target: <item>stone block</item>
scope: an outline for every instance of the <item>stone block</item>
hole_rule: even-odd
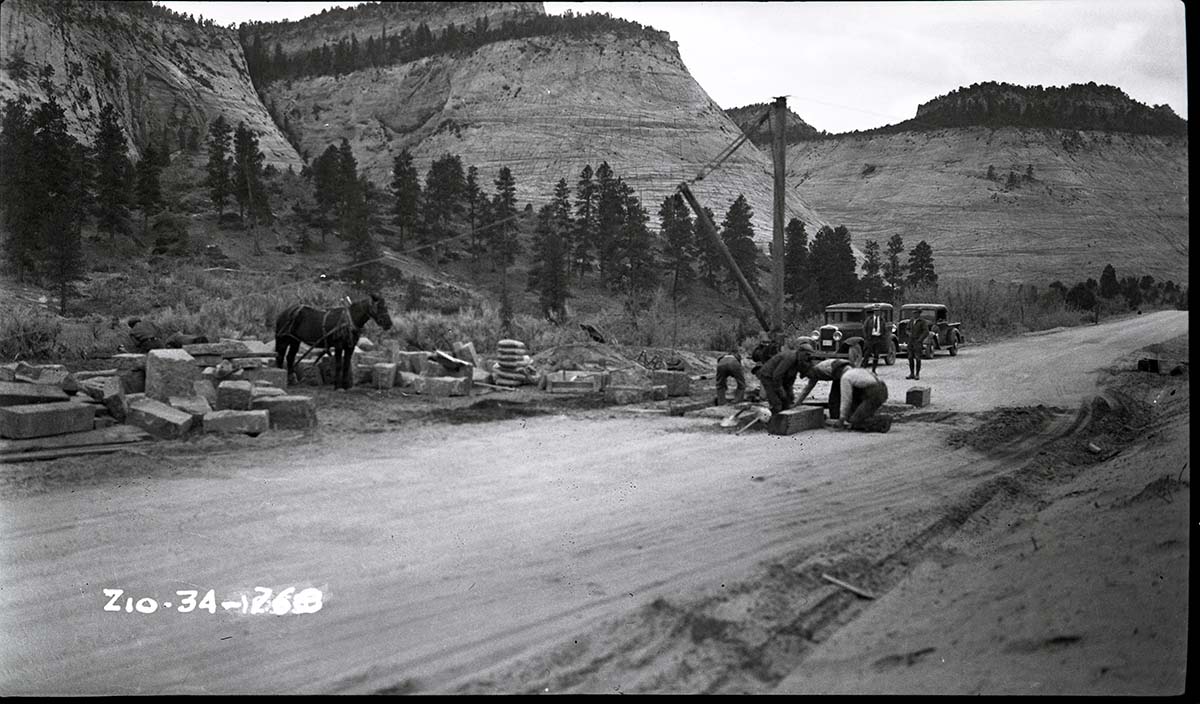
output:
[[[148,397],[164,402],[172,396],[186,396],[192,394],[192,383],[201,378],[201,370],[196,367],[194,359],[189,353],[181,349],[156,349],[147,353],[145,391]]]
[[[124,370],[119,373],[126,394],[141,393],[145,393],[146,374],[144,370]]]
[[[229,410],[211,411],[203,417],[203,430],[207,433],[223,433],[248,434],[254,436],[267,431],[270,426],[269,410],[251,410],[245,411]]]
[[[422,376],[431,377],[449,376],[448,370],[439,363],[430,359],[425,359],[421,364],[419,372]]]
[[[87,371],[79,371],[72,373],[78,383],[89,379],[103,377],[119,377],[119,370],[113,367],[112,369]]]
[[[469,363],[473,366],[477,368],[481,366],[482,361],[475,349],[473,342],[459,343],[454,345],[453,350],[454,357],[461,359]]]
[[[823,427],[825,419],[825,410],[820,407],[801,406],[786,410],[772,416],[767,425],[768,432],[773,435],[791,435],[801,431],[819,428]]]
[[[398,371],[405,371],[417,374],[422,373],[423,363],[429,358],[429,353],[424,351],[398,351],[394,360],[398,365]]]
[[[287,395],[287,391],[276,387],[263,385],[265,386],[254,386],[252,390],[252,399],[267,396],[282,396]]]
[[[462,377],[429,376],[418,376],[413,384],[418,394],[433,396],[465,396],[470,395],[472,379]]]
[[[16,366],[13,381],[25,383],[35,383],[41,374],[40,368],[36,365],[30,364],[21,360]]]
[[[9,382],[0,382],[0,407],[55,402],[68,400],[68,394],[59,387],[46,385],[32,384],[11,381]]]
[[[217,403],[216,410],[251,410],[253,383],[242,380],[238,381],[230,380],[221,382],[217,387]]]
[[[686,372],[662,370],[654,370],[650,372],[651,385],[666,385],[668,388],[668,396],[673,397],[686,396],[690,395],[690,386],[691,380]]]
[[[296,369],[301,385],[314,387],[322,385],[323,381],[322,371],[319,365],[312,359],[306,359],[296,365]]]
[[[242,357],[229,360],[235,369],[257,369],[261,368],[274,367],[274,360],[263,357]]]
[[[199,356],[219,356],[225,358],[241,357],[250,356],[249,348],[241,341],[228,340],[215,343],[204,343],[184,345],[182,349],[190,355]]]
[[[66,392],[71,393],[78,388],[77,383],[72,376],[69,370],[64,365],[40,365],[37,369],[37,376],[34,383],[60,387]]]
[[[168,399],[168,404],[172,407],[190,414],[196,423],[200,423],[205,416],[213,410],[211,406],[206,399],[198,396],[173,396]]]
[[[620,405],[643,402],[651,400],[651,388],[644,386],[627,386],[611,384],[604,389],[605,397],[608,402]]]
[[[240,340],[240,344],[247,349],[248,356],[263,357],[274,357],[276,354],[275,342],[263,342],[256,340]],[[221,340],[224,342],[228,340]]]
[[[355,386],[360,385],[372,385],[374,377],[374,364],[353,364],[351,368],[351,377]]]
[[[369,352],[377,348],[376,344],[366,336],[361,336],[358,341],[357,347],[365,352]]]
[[[609,384],[620,387],[647,387],[651,385],[648,371],[637,369],[622,369],[620,370],[614,370],[609,372]]]
[[[411,372],[397,370],[395,381],[396,385],[406,388],[410,388],[415,387],[418,379],[423,378],[419,375]]]
[[[110,416],[106,416],[96,415],[93,421],[93,429],[100,430],[118,425],[118,421]]]
[[[197,367],[214,367],[220,364],[225,359],[219,355],[194,355],[193,358]]]
[[[918,407],[922,407],[926,406],[930,403],[931,393],[931,388],[927,386],[914,386],[909,388],[906,394],[906,404]]]
[[[546,391],[553,394],[568,393],[589,393],[599,391],[599,387],[598,380],[590,379],[574,380],[565,380],[548,377],[546,380]]]
[[[651,399],[657,401],[667,400],[669,396],[667,384],[659,384],[657,385],[650,385],[650,391]]]
[[[119,353],[111,357],[112,362],[119,371],[126,371],[145,370],[146,366],[146,355],[139,353]]]
[[[34,438],[93,430],[96,410],[94,406],[86,404],[66,402],[52,402],[0,407],[0,437],[15,439]]]
[[[215,385],[210,379],[202,379],[193,382],[193,395],[203,398],[207,401],[210,407],[215,407],[218,401],[218,397]]]
[[[394,387],[396,378],[397,364],[393,363],[378,363],[373,366],[373,384],[376,389],[390,389]]]
[[[177,439],[185,437],[195,424],[194,417],[190,414],[148,397],[140,397],[130,401],[127,422],[140,428],[161,439]]]
[[[11,382],[15,381],[15,375],[18,367],[18,363],[9,363],[0,365],[0,382]]]
[[[264,381],[279,388],[285,388],[287,385],[287,370],[271,367],[264,367],[262,368],[247,368],[243,370],[245,380],[253,382]]]
[[[284,395],[286,396],[260,397],[253,400],[253,410],[266,410],[269,414],[269,427],[273,429],[279,428],[286,429],[308,429],[317,426],[315,403],[311,397],[295,395]]]
[[[123,422],[127,416],[128,404],[123,383],[119,376],[89,378],[80,382],[80,390],[91,398],[103,404],[107,411],[119,422]]]

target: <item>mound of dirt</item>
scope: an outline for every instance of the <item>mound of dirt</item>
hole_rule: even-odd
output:
[[[532,366],[543,373],[563,370],[603,371],[623,369],[645,369],[609,346],[596,343],[579,342],[561,345],[549,348],[534,355],[532,359]]]

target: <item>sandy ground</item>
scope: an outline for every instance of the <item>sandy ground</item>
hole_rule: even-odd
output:
[[[0,693],[453,692],[1173,692],[1181,689],[1187,609],[1188,503],[1187,378],[1109,372],[1115,362],[1128,369],[1136,349],[1187,334],[1187,313],[1163,312],[1109,324],[1022,338],[926,362],[921,383],[934,387],[931,407],[902,412],[889,435],[819,430],[788,437],[722,432],[711,417],[675,417],[588,406],[479,423],[425,422],[404,411],[408,400],[354,392],[335,397],[316,435],[283,434],[224,445],[211,441],[161,444],[146,452],[0,467]],[[313,614],[274,616],[161,608],[150,614],[105,611],[104,588],[177,603],[176,590],[212,590],[220,603],[258,588],[321,588],[324,608]],[[911,385],[901,364],[880,368],[895,403]],[[872,591],[880,598],[864,600],[821,579],[825,573]],[[1106,413],[1089,403],[1099,385],[1119,387]],[[1160,354],[1186,360],[1186,342],[1175,341]],[[362,408],[393,409],[364,423]]]

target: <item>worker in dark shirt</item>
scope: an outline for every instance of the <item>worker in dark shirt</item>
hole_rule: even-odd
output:
[[[726,400],[726,393],[729,380],[733,379],[736,385],[733,403],[742,403],[744,398],[746,386],[745,374],[740,355],[736,351],[721,356],[718,360],[716,370],[716,389],[717,393],[716,406],[724,405]]]
[[[758,370],[757,374],[773,415],[794,406],[794,393],[793,386],[801,368],[809,363],[811,347],[803,345],[796,348],[787,347],[772,357]]]
[[[909,328],[909,335],[907,343],[907,355],[910,373],[906,378],[910,379],[919,380],[920,374],[922,357],[924,352],[925,340],[931,329],[930,322],[925,318],[918,315],[912,319]]]

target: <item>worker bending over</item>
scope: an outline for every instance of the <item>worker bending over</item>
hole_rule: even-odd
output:
[[[797,348],[787,347],[772,357],[758,369],[757,374],[773,415],[794,406],[794,384],[800,369],[809,363],[812,350],[810,346],[803,344]]]
[[[716,405],[725,405],[728,382],[732,378],[736,385],[733,403],[742,403],[744,398],[746,386],[745,374],[740,355],[736,351],[722,356],[717,360],[716,377],[716,388],[717,392]]]
[[[887,432],[892,424],[889,416],[875,414],[888,398],[887,385],[872,372],[864,368],[849,368],[842,373],[840,383],[840,414],[834,426],[840,428],[847,424],[851,429],[872,432]]]
[[[826,381],[831,383],[827,407],[831,419],[839,419],[840,409],[840,383],[842,375],[845,371],[853,367],[852,363],[846,360],[831,358],[822,361],[816,364],[807,364],[800,370],[800,375],[808,379],[807,384],[796,399],[796,405],[803,403],[819,381]]]

